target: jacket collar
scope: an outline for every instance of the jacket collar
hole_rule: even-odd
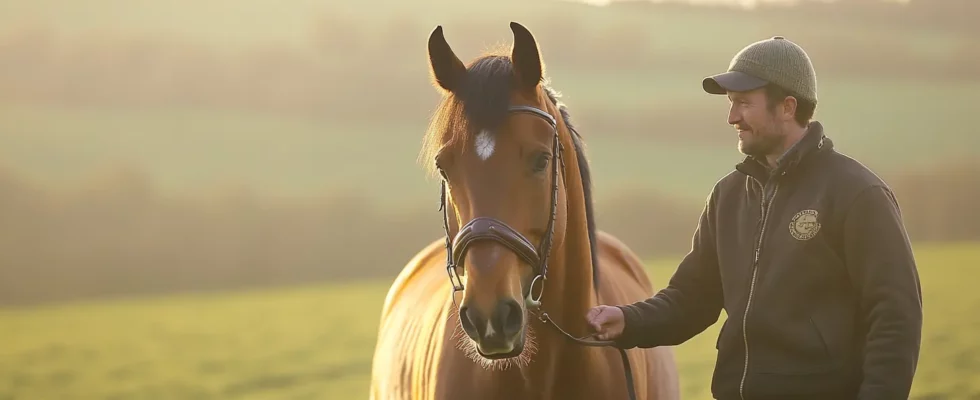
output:
[[[769,168],[768,164],[764,158],[758,159],[752,156],[745,157],[735,168],[739,171],[765,183],[770,177],[785,176],[795,171],[807,163],[817,155],[833,150],[833,142],[825,135],[821,122],[813,121],[808,124],[806,134],[780,157],[775,168]]]

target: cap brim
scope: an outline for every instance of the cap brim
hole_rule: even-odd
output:
[[[730,71],[705,78],[702,83],[704,89],[707,93],[723,95],[730,91],[735,92],[741,92],[754,90],[764,86],[769,82],[738,71]]]

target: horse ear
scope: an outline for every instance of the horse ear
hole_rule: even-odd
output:
[[[510,26],[514,36],[514,40],[511,57],[515,70],[516,80],[520,87],[529,89],[537,86],[542,80],[544,67],[541,61],[540,53],[536,42],[530,31],[520,24],[516,22],[511,22]]]
[[[466,68],[460,59],[456,56],[444,37],[443,30],[440,24],[433,30],[428,40],[428,53],[430,72],[431,77],[438,86],[448,91],[452,91],[459,85],[466,73]]]

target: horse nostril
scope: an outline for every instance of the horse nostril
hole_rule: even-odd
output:
[[[466,306],[462,306],[459,311],[461,317],[460,322],[464,330],[472,335],[482,336],[482,331],[478,312]]]
[[[515,335],[521,330],[524,319],[521,307],[515,300],[504,300],[498,306],[498,320],[501,325],[501,330],[504,335],[509,337]]]

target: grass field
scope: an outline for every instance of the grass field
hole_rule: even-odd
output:
[[[377,318],[388,282],[367,283],[219,294],[185,295],[162,298],[120,300],[0,311],[0,400],[143,399],[358,399],[366,397]],[[925,325],[921,360],[913,392],[913,399],[980,399],[980,383],[975,376],[980,367],[980,319],[974,311],[980,307],[980,292],[974,288],[980,276],[980,244],[922,245],[916,248],[925,299]],[[714,353],[714,341],[719,323],[677,349],[685,400],[710,399],[708,388]],[[677,258],[652,262],[649,272],[660,285],[669,277]]]

